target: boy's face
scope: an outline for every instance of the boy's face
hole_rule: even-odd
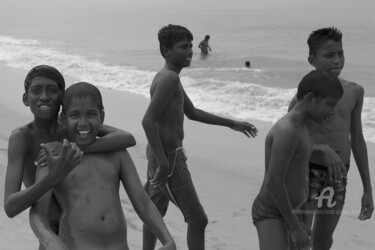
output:
[[[75,142],[79,146],[84,146],[90,144],[95,141],[98,132],[103,123],[104,117],[104,112],[99,110],[96,103],[92,101],[91,97],[85,97],[83,98],[74,98],[70,103],[65,115],[65,119],[66,127],[68,134],[71,140]]]
[[[168,60],[174,65],[181,68],[188,67],[190,66],[193,54],[192,47],[192,41],[187,39],[184,39],[179,41],[173,45],[172,49],[168,49],[167,54],[168,52]]]
[[[318,70],[326,71],[332,73],[338,77],[343,69],[345,60],[344,53],[342,45],[342,42],[337,42],[330,40],[325,43],[319,47],[314,55],[308,57],[309,63],[313,66]]]
[[[23,96],[23,101],[25,105],[30,107],[30,109],[36,118],[47,119],[52,119],[56,118],[60,108],[62,95],[62,92],[59,88],[57,83],[53,80],[43,77],[34,77],[27,91]]]
[[[311,110],[311,119],[315,121],[317,123],[324,123],[326,122],[335,115],[335,108],[338,101],[338,99],[330,97],[329,97],[321,99],[319,98],[314,98]]]

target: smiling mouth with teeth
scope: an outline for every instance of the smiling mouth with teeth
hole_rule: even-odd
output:
[[[48,105],[40,105],[41,110],[42,109],[47,109],[51,107]]]
[[[79,134],[82,135],[86,135],[91,131],[89,130],[81,130],[76,132]]]

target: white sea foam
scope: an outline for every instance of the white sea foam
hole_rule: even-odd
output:
[[[115,65],[109,65],[98,60],[92,60],[80,55],[69,53],[53,48],[44,47],[42,43],[35,40],[24,40],[7,37],[0,37],[0,60],[5,62],[8,66],[28,70],[39,64],[47,64],[55,66],[66,76],[72,77],[78,81],[87,81],[99,86],[138,94],[148,97],[150,84],[156,72],[140,70],[130,67]],[[270,122],[274,122],[287,112],[288,104],[296,92],[295,88],[291,89],[268,87],[253,83],[220,80],[209,78],[195,78],[191,76],[183,76],[181,79],[188,94],[196,106],[209,111],[245,120],[254,119]],[[375,142],[375,114],[373,110],[375,106],[375,97],[365,97],[362,116],[363,124],[363,129],[366,140]],[[217,71],[246,70],[241,68],[218,68]],[[260,74],[263,70],[253,69],[254,73]],[[192,70],[204,70],[201,68],[197,68]]]

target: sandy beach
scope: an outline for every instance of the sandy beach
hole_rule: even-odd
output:
[[[227,250],[235,250],[258,249],[258,241],[256,231],[251,219],[251,208],[252,202],[259,189],[264,174],[264,139],[273,124],[257,121],[255,116],[250,122],[257,126],[259,133],[255,139],[249,139],[242,134],[226,128],[206,125],[186,120],[185,125],[185,131],[186,135],[184,144],[188,157],[188,164],[199,195],[209,219],[209,224],[206,230],[206,249]],[[4,183],[7,161],[7,147],[9,135],[13,129],[32,120],[30,110],[22,104],[23,81],[27,71],[10,68],[0,64],[2,90],[0,94],[0,169],[0,203],[0,228],[1,250],[37,249],[38,243],[28,223],[28,210],[11,219],[6,216],[3,207]],[[148,103],[148,98],[114,90],[101,88],[106,114],[105,123],[131,132],[137,140],[137,145],[129,150],[137,167],[139,175],[144,183],[147,164],[145,157],[146,138],[141,125],[141,120]],[[335,233],[333,249],[348,250],[364,250],[375,249],[375,239],[373,235],[375,227],[374,219],[362,222],[357,219],[362,191],[362,184],[353,158],[352,165],[349,173],[346,205],[341,219]],[[129,203],[126,194],[121,192],[124,210],[128,225],[128,239],[131,249],[141,249],[142,235],[141,230],[142,224]],[[186,225],[180,212],[171,205],[165,219],[168,227],[176,241],[178,248],[182,250],[186,249]],[[375,179],[375,171],[372,166],[375,162],[375,145],[368,143],[369,158],[372,183]],[[66,79],[68,85],[74,83],[75,79]]]

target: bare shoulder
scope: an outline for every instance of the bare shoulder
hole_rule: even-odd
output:
[[[344,93],[345,92],[356,95],[363,95],[364,91],[364,88],[360,85],[359,84],[352,81],[350,81],[340,78],[340,81],[344,89]]]
[[[276,130],[275,131],[289,134],[293,134],[297,133],[298,126],[294,123],[290,117],[290,114],[286,114],[286,115],[276,122],[272,129]]]
[[[9,140],[12,141],[18,141],[21,143],[31,143],[32,141],[32,127],[31,123],[25,125],[14,129],[12,132]]]
[[[165,84],[179,82],[180,80],[180,78],[178,74],[174,71],[168,69],[164,67],[164,68],[159,71],[156,75],[154,79],[153,84],[155,83],[160,84]]]
[[[284,140],[286,139],[290,140],[297,139],[299,134],[299,127],[295,124],[289,119],[288,115],[286,115],[277,121],[271,129],[267,137],[268,138]]]
[[[164,96],[166,93],[170,93],[173,92],[178,89],[180,81],[180,79],[179,75],[175,72],[171,70],[164,68],[158,72],[155,77],[152,83],[150,91],[152,97],[155,92],[156,89],[158,89],[158,92],[163,94]]]
[[[127,149],[122,149],[118,150],[109,152],[105,152],[96,154],[96,155],[100,155],[112,161],[119,162],[124,159],[129,158],[131,157]]]

